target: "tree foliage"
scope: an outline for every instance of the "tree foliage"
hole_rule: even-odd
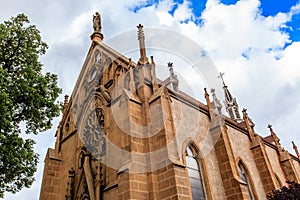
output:
[[[43,66],[39,60],[39,56],[44,55],[48,46],[41,39],[40,33],[34,25],[31,25],[27,17],[23,14],[18,15],[0,24],[0,197],[3,197],[4,192],[6,191],[15,193],[24,187],[30,187],[34,180],[34,174],[37,168],[38,156],[34,151],[34,140],[30,139],[24,139],[21,134],[20,123],[26,124],[26,128],[22,129],[27,134],[33,133],[34,134],[50,129],[52,125],[51,122],[53,118],[59,115],[60,105],[56,100],[61,92],[57,85],[57,76],[50,73],[42,73]]]
[[[286,182],[288,183],[288,187],[284,186],[280,189],[276,190],[273,191],[272,194],[267,196],[268,200],[299,200],[300,198],[300,184],[299,184],[295,182]]]

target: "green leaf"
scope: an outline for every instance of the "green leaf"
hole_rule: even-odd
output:
[[[39,60],[39,56],[45,54],[48,47],[46,43],[42,41],[39,30],[33,25],[31,25],[27,16],[22,13],[0,24],[0,197],[2,197],[5,191],[14,193],[21,190],[24,187],[30,187],[34,180],[34,174],[36,171],[38,160],[38,156],[34,151],[34,146],[35,142],[32,140],[24,140],[20,135],[20,123],[26,123],[26,128],[25,132],[28,134],[35,134],[50,129],[52,125],[51,122],[53,118],[59,115],[60,107],[61,103],[56,101],[61,91],[57,84],[57,76],[50,73],[43,74],[42,69],[43,65]]]

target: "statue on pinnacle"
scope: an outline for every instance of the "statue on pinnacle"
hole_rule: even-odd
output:
[[[99,13],[100,12],[96,12],[94,16],[93,14],[93,24],[94,32],[101,32],[101,17]]]

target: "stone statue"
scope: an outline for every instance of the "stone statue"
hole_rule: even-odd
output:
[[[107,89],[102,85],[100,85],[100,89],[101,93],[107,102],[110,102],[111,100],[111,96]]]
[[[94,32],[101,32],[101,17],[99,13],[97,11],[94,16],[93,14],[93,24]]]

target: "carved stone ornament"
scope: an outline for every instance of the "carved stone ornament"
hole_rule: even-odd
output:
[[[101,27],[102,29],[101,24],[101,17],[99,13],[97,11],[93,17],[93,24],[94,32],[101,32]]]
[[[75,172],[73,168],[72,168],[68,171],[69,175],[69,179],[68,184],[66,191],[67,195],[66,193],[65,198],[67,200],[72,200],[73,198],[74,184]]]
[[[104,127],[104,113],[102,109],[100,108],[96,108],[95,110],[90,113],[85,123],[85,126],[82,133],[81,137],[83,144],[86,148],[94,157],[98,159],[104,154],[105,154],[105,141],[103,129]]]
[[[105,100],[109,103],[111,100],[111,96],[108,90],[102,85],[99,86],[100,90],[100,91]]]
[[[99,50],[96,50],[94,54],[94,64],[96,64],[100,62],[101,58],[101,54]]]

